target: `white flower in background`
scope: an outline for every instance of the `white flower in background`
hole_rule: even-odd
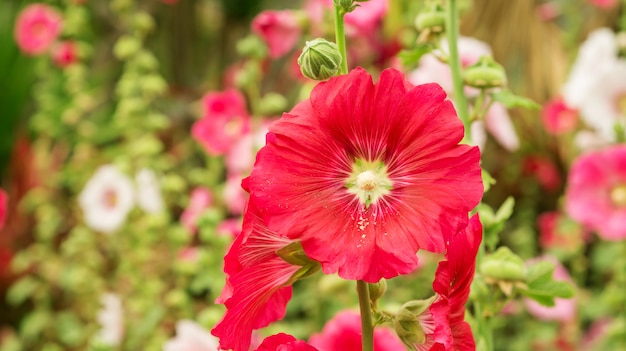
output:
[[[163,347],[163,351],[218,351],[218,340],[202,327],[190,320],[182,320],[176,323],[176,336],[168,341]]]
[[[145,168],[136,173],[137,193],[137,201],[140,208],[146,212],[152,214],[162,212],[164,208],[164,204],[159,184],[155,173],[151,170]]]
[[[132,181],[115,167],[111,165],[104,165],[99,168],[85,186],[79,197],[79,203],[83,211],[86,224],[93,229],[107,234],[115,231],[124,223],[129,212],[134,206],[133,186]]]
[[[569,77],[563,88],[563,96],[566,103],[570,106],[579,110],[583,121],[594,130],[596,136],[585,135],[577,136],[576,143],[583,149],[592,148],[615,141],[615,125],[619,123],[624,126],[626,115],[626,60],[618,59],[618,51],[616,35],[608,28],[601,28],[591,33],[586,41],[581,45],[578,56],[573,66]]]
[[[485,117],[485,121],[474,122],[471,126],[473,143],[483,149],[487,137],[485,130],[489,132],[499,144],[509,151],[514,151],[518,149],[520,143],[507,110],[504,106],[498,103],[493,103]],[[418,68],[407,74],[407,80],[416,85],[434,82],[439,84],[450,95],[453,90],[452,74],[448,65],[440,61],[432,54],[426,54],[420,60]],[[463,67],[473,65],[483,56],[492,54],[489,45],[476,39],[467,37],[460,37],[458,42],[460,60]],[[479,93],[479,88],[465,87],[465,94],[470,97],[476,97]],[[441,45],[444,52],[448,51],[448,42],[444,40]]]
[[[101,296],[101,301],[103,308],[97,313],[97,318],[102,328],[98,334],[98,340],[107,345],[116,346],[121,343],[124,331],[124,325],[122,303],[118,295],[111,293],[106,293]]]

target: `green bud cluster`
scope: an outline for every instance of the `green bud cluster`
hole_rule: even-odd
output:
[[[335,75],[339,72],[342,61],[342,57],[336,44],[323,39],[319,38],[311,41],[307,41],[303,50],[298,60],[302,74],[307,77],[316,80],[326,80]]]
[[[415,26],[418,31],[430,30],[433,33],[440,33],[444,32],[445,28],[446,17],[446,13],[443,7],[439,4],[432,4],[424,11],[420,12],[415,19]]]
[[[482,56],[477,63],[466,68],[463,76],[465,84],[474,87],[484,89],[503,87],[505,86],[507,82],[506,73],[502,65],[498,64],[491,56]]]

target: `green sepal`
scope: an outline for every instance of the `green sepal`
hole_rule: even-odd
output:
[[[498,280],[515,281],[525,281],[527,275],[524,261],[507,247],[500,247],[497,251],[483,258],[483,259],[480,265],[480,271],[486,278],[490,278]]]
[[[490,95],[493,101],[498,102],[510,109],[511,108],[519,107],[536,110],[541,108],[539,104],[528,98],[516,95],[508,90],[502,90],[491,93]]]
[[[527,288],[520,289],[520,293],[532,299],[545,306],[555,306],[554,298],[558,297],[563,298],[572,298],[575,292],[573,287],[570,283],[563,281],[558,281],[553,279],[553,274],[555,267],[554,263],[547,261],[541,261],[528,267],[526,283]]]

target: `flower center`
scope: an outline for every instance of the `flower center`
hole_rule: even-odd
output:
[[[108,189],[104,192],[103,197],[103,202],[105,206],[109,209],[114,209],[116,206],[118,201],[117,194],[113,189]]]
[[[613,204],[618,207],[626,207],[626,184],[622,184],[613,188],[610,193],[610,197]]]
[[[364,161],[357,158],[352,166],[352,171],[345,184],[348,189],[348,192],[356,196],[361,203],[367,207],[376,202],[383,196],[389,194],[392,187],[392,183],[387,174],[387,167],[381,161]]]

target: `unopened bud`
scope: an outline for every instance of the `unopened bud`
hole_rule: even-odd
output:
[[[499,87],[503,87],[507,84],[506,74],[503,66],[494,61],[491,56],[482,56],[477,63],[466,68],[464,72],[464,81],[468,86],[485,89]]]
[[[440,4],[433,4],[423,11],[419,13],[415,20],[415,25],[418,30],[422,31],[427,29],[434,33],[440,33],[445,30],[446,12]]]
[[[300,67],[302,74],[307,77],[316,80],[325,80],[338,74],[342,61],[342,57],[336,44],[323,39],[319,38],[311,41],[307,41],[305,47],[298,59],[298,63]]]
[[[387,284],[385,279],[381,279],[380,281],[376,283],[372,283],[368,284],[370,299],[373,302],[375,302],[382,297],[385,293],[387,289]]]
[[[422,344],[426,341],[426,336],[419,319],[420,315],[426,312],[435,300],[437,295],[425,300],[415,300],[405,303],[399,310],[394,319],[394,328],[398,336],[405,345],[410,349],[414,349],[416,345]]]
[[[485,277],[497,280],[516,281],[521,281],[525,280],[526,274],[526,268],[522,259],[511,251],[506,247],[500,247],[496,252],[484,258],[480,266],[480,271]]]

